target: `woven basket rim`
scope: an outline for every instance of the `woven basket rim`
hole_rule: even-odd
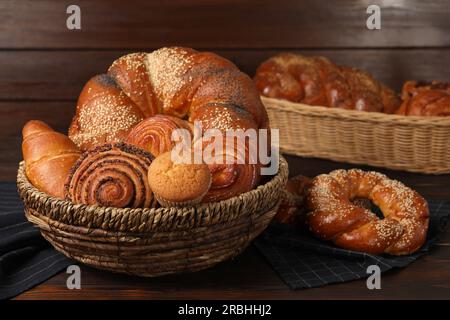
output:
[[[239,195],[222,201],[202,204],[191,207],[184,207],[178,208],[170,207],[148,208],[117,208],[105,207],[82,204],[74,204],[67,200],[57,199],[46,194],[40,191],[31,184],[26,176],[24,168],[24,161],[20,161],[17,178],[17,185],[19,193],[26,206],[33,204],[41,210],[34,208],[37,212],[47,209],[57,212],[62,211],[66,212],[70,211],[83,212],[95,212],[103,216],[115,216],[114,220],[128,219],[129,216],[140,217],[157,217],[161,219],[152,219],[153,225],[150,229],[153,231],[170,230],[170,228],[162,227],[160,221],[167,220],[167,217],[171,217],[175,220],[181,220],[186,217],[198,216],[222,211],[225,208],[241,208],[246,202],[251,203],[260,199],[262,194],[278,187],[286,182],[288,174],[288,165],[286,160],[279,154],[279,169],[276,175],[272,176],[269,181],[248,192]],[[97,217],[85,219],[83,216],[76,221],[83,219],[83,223],[75,223],[74,225],[103,229],[113,231],[128,231],[132,227],[118,228],[101,228],[102,223],[93,221]],[[198,221],[197,226],[205,226],[223,222],[222,218],[216,219],[211,218],[207,221]],[[52,220],[68,223],[67,218],[64,219],[57,216],[49,216]],[[239,215],[230,215],[226,217],[226,221],[232,221],[239,218]],[[139,231],[139,227],[133,227],[133,231]],[[201,220],[199,216],[194,218]],[[71,216],[69,220],[75,219]],[[265,210],[264,205],[260,205]]]
[[[363,112],[354,110],[350,110],[338,108],[331,108],[323,106],[314,106],[301,103],[295,103],[290,101],[262,96],[260,96],[266,107],[271,104],[275,104],[277,108],[286,111],[313,116],[335,118],[346,120],[355,120],[369,122],[382,123],[390,122],[398,124],[425,126],[450,126],[450,117],[430,116],[408,116],[392,114],[388,114],[377,112]]]

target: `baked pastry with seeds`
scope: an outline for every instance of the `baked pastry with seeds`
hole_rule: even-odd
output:
[[[84,151],[96,146],[106,143],[114,143],[124,141],[132,127],[144,119],[144,115],[134,102],[123,92],[114,79],[108,75],[105,74],[94,77],[87,82],[82,91],[79,97],[75,115],[70,126],[68,134],[70,139]]]
[[[108,70],[108,74],[95,77],[86,84],[78,99],[77,110],[69,131],[69,137],[83,150],[100,143],[123,141],[132,127],[146,117],[163,114],[193,121],[198,120],[207,127],[217,127],[223,130],[232,129],[237,126],[251,127],[256,129],[269,127],[268,115],[260,100],[259,94],[250,78],[239,70],[233,63],[213,53],[197,51],[189,48],[175,47],[167,47],[148,53],[135,53],[124,56],[116,60]],[[216,117],[218,108],[226,117]]]
[[[309,211],[307,219],[311,231],[319,238],[332,241],[337,245],[347,249],[377,254],[407,255],[417,251],[425,243],[429,221],[429,212],[426,200],[415,191],[407,187],[403,184],[377,172],[365,172],[361,170],[353,169],[351,170],[335,170],[330,173],[317,176],[313,181],[307,197],[307,206]],[[372,201],[383,213],[385,219],[380,219],[372,212],[351,202],[354,198],[366,198]]]
[[[298,54],[288,53],[280,53],[263,62],[257,69],[254,79],[256,85],[261,94],[265,96],[297,102],[315,106],[322,106],[373,112],[394,113],[400,105],[400,100],[394,92],[365,72],[357,69],[337,65],[325,57],[313,56],[309,57]]]

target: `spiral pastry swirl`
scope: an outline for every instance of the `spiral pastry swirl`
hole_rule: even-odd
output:
[[[162,153],[169,151],[174,147],[174,143],[172,140],[172,132],[177,129],[186,129],[191,133],[192,131],[189,123],[181,119],[167,115],[155,115],[155,116],[147,118],[135,126],[128,135],[126,142],[139,147],[149,152],[155,157]]]
[[[248,146],[237,148],[234,143],[233,138],[223,138],[223,147],[210,153],[205,151],[203,154],[203,160],[207,163],[211,173],[212,181],[210,188],[208,192],[201,202],[215,202],[230,198],[249,191],[256,187],[260,179],[260,165],[250,160],[249,150]],[[204,150],[211,144],[202,142],[202,146]]]
[[[65,198],[74,203],[81,203],[91,205],[96,205],[121,208],[126,207],[136,208],[141,207],[151,207],[155,206],[156,202],[147,180],[147,170],[153,159],[150,154],[136,147],[123,143],[106,144],[90,150],[84,153],[77,163],[73,166],[65,187]]]

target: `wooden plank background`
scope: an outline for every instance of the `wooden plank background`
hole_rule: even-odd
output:
[[[446,65],[450,58],[450,2],[446,0],[427,2],[418,0],[400,1],[357,1],[343,0],[337,1],[315,0],[293,1],[286,0],[270,1],[177,0],[173,1],[94,1],[80,0],[75,3],[81,7],[82,30],[71,31],[66,28],[66,8],[72,1],[42,0],[2,0],[0,6],[0,117],[9,126],[0,128],[0,180],[14,180],[17,163],[20,159],[20,129],[27,120],[37,118],[47,121],[58,130],[66,131],[73,113],[76,99],[84,83],[93,75],[105,72],[113,60],[124,54],[135,51],[150,51],[161,46],[176,45],[189,46],[202,50],[211,50],[232,60],[244,71],[252,76],[259,63],[277,52],[290,51],[311,55],[323,55],[339,63],[364,69],[398,91],[406,79],[450,80],[450,68]],[[378,4],[381,8],[382,30],[368,30],[366,26],[366,9],[369,4]]]
[[[167,1],[79,0],[75,1],[59,0],[7,0],[0,3],[0,20],[2,24],[0,43],[3,48],[138,48],[159,47],[174,44],[202,48],[302,48],[375,47],[450,46],[448,31],[448,0],[423,1],[419,0],[359,0],[341,0],[337,1],[321,0],[259,0],[255,1],[227,0],[183,0]],[[82,31],[72,32],[65,28],[66,7],[74,2],[82,8]],[[382,32],[366,30],[365,23],[367,18],[366,9],[369,4],[379,4],[382,9]]]

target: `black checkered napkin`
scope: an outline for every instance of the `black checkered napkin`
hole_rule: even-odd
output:
[[[23,205],[17,193],[17,188],[15,183],[11,182],[0,182],[0,299],[6,299],[17,295],[46,280],[65,268],[73,262],[51,247],[40,234],[39,229],[26,220]]]
[[[441,234],[445,229],[450,212],[450,202],[432,200],[428,202],[430,211],[430,225],[426,242],[422,248],[414,254],[407,256],[374,255],[342,249],[335,246],[329,242],[325,242],[317,239],[308,234],[302,234],[297,231],[284,226],[272,225],[254,242],[256,246],[287,285],[293,289],[317,287],[330,284],[365,278],[368,276],[367,269],[370,265],[378,265],[382,272],[395,268],[405,267],[427,252],[432,245],[436,242]]]

